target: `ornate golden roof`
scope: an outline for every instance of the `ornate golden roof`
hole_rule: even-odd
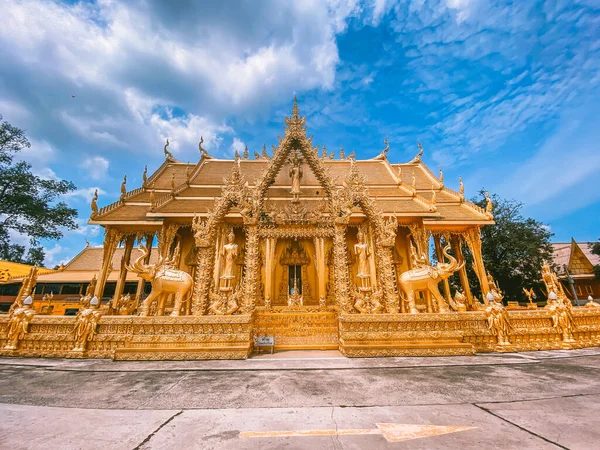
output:
[[[482,209],[465,200],[462,194],[444,187],[443,182],[427,168],[421,160],[422,148],[418,155],[407,163],[390,164],[387,157],[389,145],[376,157],[365,160],[337,159],[330,154],[324,157],[318,146],[312,148],[312,137],[306,137],[305,117],[299,117],[296,102],[292,115],[286,119],[286,133],[284,138],[279,138],[279,147],[273,147],[273,154],[254,152],[255,158],[236,156],[236,160],[214,158],[203,152],[200,161],[195,164],[182,163],[170,157],[149,177],[143,186],[128,192],[121,200],[101,209],[92,216],[90,222],[103,225],[152,224],[160,225],[165,218],[181,217],[190,220],[196,213],[205,214],[214,207],[216,200],[220,198],[226,179],[237,164],[250,189],[256,191],[261,199],[265,199],[275,205],[292,199],[290,192],[291,182],[287,169],[281,169],[289,163],[289,154],[290,142],[303,142],[296,151],[304,167],[300,200],[308,202],[326,198],[331,190],[341,188],[350,171],[353,161],[357,171],[364,176],[370,196],[374,198],[376,207],[385,215],[421,218],[429,223],[452,223],[468,225],[480,225],[493,223],[493,219]]]

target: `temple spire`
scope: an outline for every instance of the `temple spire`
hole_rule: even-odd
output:
[[[293,103],[292,114],[293,118],[299,118],[299,109],[297,103],[297,98],[295,94],[294,96]]]

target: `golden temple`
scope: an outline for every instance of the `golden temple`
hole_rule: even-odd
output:
[[[276,349],[338,349],[347,356],[380,356],[472,354],[477,351],[508,351],[579,347],[600,344],[600,308],[573,308],[553,273],[543,272],[550,298],[546,309],[508,311],[502,304],[502,294],[486,271],[481,254],[480,227],[494,224],[490,199],[485,210],[465,200],[462,179],[458,193],[445,186],[442,171],[436,176],[422,162],[423,147],[408,163],[390,163],[388,144],[372,159],[357,160],[354,153],[332,152],[314,145],[294,99],[292,115],[286,118],[284,133],[270,153],[265,146],[251,157],[247,149],[233,159],[216,159],[199,144],[200,160],[194,165],[175,160],[165,143],[165,162],[149,177],[144,169],[142,186],[129,191],[124,178],[119,201],[99,209],[94,195],[90,223],[105,227],[102,267],[81,298],[84,306],[75,317],[36,316],[26,301],[36,280],[35,271],[25,280],[10,316],[0,319],[0,341],[4,354],[129,359],[184,359],[247,358],[259,337],[273,338]],[[135,305],[128,315],[118,315],[125,285],[134,273],[139,276]],[[112,300],[105,306],[100,305],[118,245],[123,253]],[[464,245],[470,250],[483,299],[472,297],[462,252]],[[459,278],[461,290],[451,292],[449,277]],[[432,240],[437,262],[433,264],[429,249]],[[144,283],[151,284],[146,297]]]

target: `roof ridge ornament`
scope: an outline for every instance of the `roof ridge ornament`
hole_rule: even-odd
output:
[[[122,184],[121,182],[121,186],[120,190],[121,190],[120,202],[123,202],[126,196],[127,192],[126,188],[127,176],[125,175]]]
[[[389,151],[390,145],[389,147],[388,139],[386,138],[384,138],[384,143],[385,147],[381,152],[381,153],[374,158],[372,159],[377,160],[386,160],[387,158],[387,154]]]
[[[409,164],[416,164],[421,163],[424,150],[422,145],[420,141],[419,140],[418,145],[419,151],[415,157],[410,161],[409,160]]]
[[[207,151],[207,150],[202,147],[203,142],[203,136],[201,136],[198,146],[201,153],[201,158],[206,159],[214,159]]]
[[[147,166],[146,164],[142,175],[142,181],[143,181],[142,185],[144,188],[147,182]]]
[[[91,208],[92,212],[90,218],[93,218],[98,215],[98,207],[97,203],[98,197],[98,189],[95,189],[94,196],[92,197],[91,204]]]
[[[247,160],[248,158],[249,160],[249,152],[248,147],[246,144],[245,147],[243,154],[243,159]]]
[[[167,150],[167,148],[170,144],[169,143],[169,139],[167,138],[163,149],[164,153],[166,159],[172,159],[173,157],[172,153],[171,152]]]
[[[344,147],[342,146],[340,146],[340,153],[339,151],[340,158],[341,160],[345,159],[345,154]]]
[[[459,176],[459,199],[462,204],[465,200],[464,193],[464,185],[462,180],[462,176]]]
[[[442,166],[440,166],[439,169],[439,176],[440,190],[442,190],[444,186],[444,176],[442,168]]]

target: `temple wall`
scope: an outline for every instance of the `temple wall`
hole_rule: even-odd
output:
[[[439,356],[469,354],[477,352],[510,351],[531,351],[588,347],[600,345],[600,310],[581,308],[573,308],[575,326],[573,335],[575,342],[571,344],[563,343],[561,334],[553,327],[552,316],[548,310],[523,311],[512,311],[508,313],[513,329],[510,335],[510,346],[499,348],[495,337],[486,324],[485,312],[469,312],[442,314],[417,314],[341,315],[340,320],[340,349],[344,355],[352,357],[399,356]]]
[[[35,316],[29,326],[29,330],[19,342],[18,350],[14,351],[2,350],[7,342],[7,316],[0,316],[0,354],[7,356],[17,355],[22,356],[79,358],[83,357],[100,358],[113,358],[119,360],[162,360],[215,359],[246,359],[252,347],[252,318],[247,315],[230,316],[141,317],[133,316],[109,316],[101,318],[95,336],[87,344],[87,352],[72,352],[75,344],[73,334],[76,322],[76,317],[54,316]]]
[[[253,335],[275,336],[276,349],[322,349],[339,348],[344,355],[351,357],[468,355],[477,352],[546,350],[587,347],[600,345],[600,310],[588,308],[573,308],[572,312],[575,324],[572,343],[565,343],[553,325],[551,313],[547,310],[515,311],[507,312],[513,329],[509,335],[510,345],[499,349],[496,338],[488,327],[484,311],[441,314],[341,314],[331,311],[268,312],[259,310],[253,315],[160,317],[110,316],[100,318],[96,335],[87,344],[87,352],[74,352],[73,332],[77,318],[62,316],[35,316],[30,323],[28,332],[18,340],[17,350],[1,350],[0,354],[7,356],[22,356],[79,358],[84,357],[134,360],[189,359],[245,359],[252,349]],[[0,350],[7,344],[8,315],[1,315],[0,320]]]

